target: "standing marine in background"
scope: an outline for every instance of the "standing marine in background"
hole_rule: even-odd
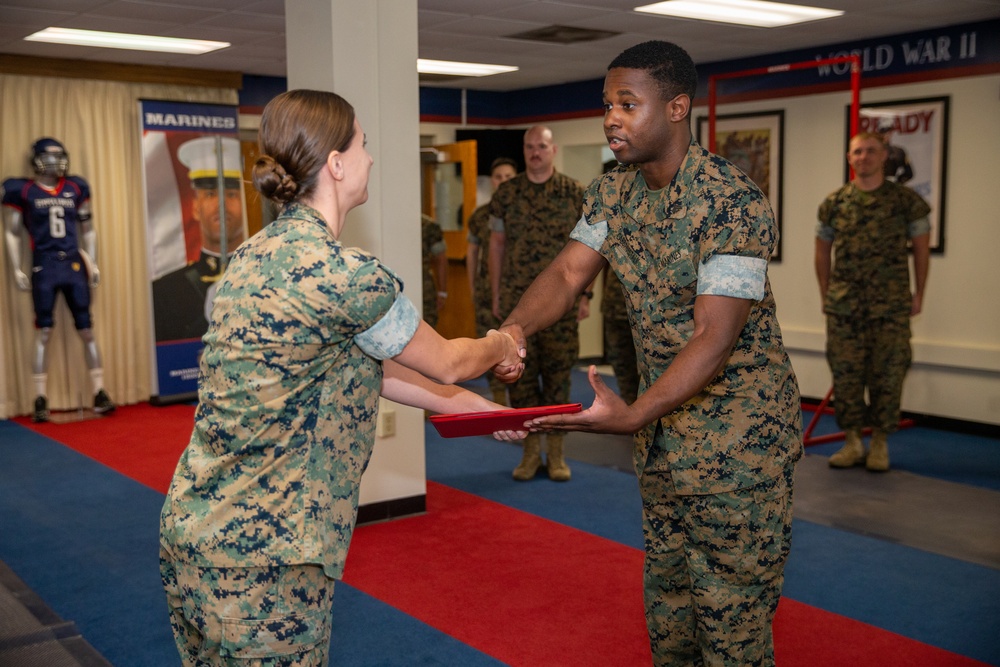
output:
[[[433,327],[437,325],[441,311],[448,296],[447,286],[448,259],[442,230],[436,219],[422,213],[421,222],[423,284],[423,319]]]
[[[864,464],[868,470],[880,472],[889,470],[887,436],[898,429],[903,382],[911,361],[910,318],[921,312],[929,265],[929,206],[914,190],[887,179],[883,168],[888,158],[887,146],[878,134],[863,132],[851,138],[847,159],[855,174],[854,179],[827,197],[819,207],[815,255],[815,265],[827,326],[827,358],[832,374],[836,420],[845,434],[845,445],[828,459],[831,467],[846,468]],[[908,243],[912,248],[915,290],[910,292]],[[867,453],[861,435],[865,426],[873,427],[870,449]]]
[[[32,291],[36,330],[32,366],[35,395],[33,422],[43,422],[49,419],[47,388],[48,347],[54,324],[54,310],[58,294],[62,293],[73,316],[76,330],[84,344],[85,357],[94,392],[94,411],[99,414],[111,412],[116,408],[104,388],[101,358],[92,330],[90,289],[98,285],[97,238],[91,219],[90,190],[88,183],[79,176],[68,176],[69,158],[63,145],[53,138],[41,138],[32,145],[32,163],[35,179],[10,178],[4,181],[1,188],[7,250],[18,289]],[[22,235],[26,232],[30,239],[32,251],[31,277],[23,270]]]
[[[477,208],[469,218],[466,254],[466,267],[475,320],[476,335],[483,338],[489,330],[498,328],[500,321],[493,313],[489,271],[489,255],[490,225],[489,202]],[[513,159],[506,157],[498,157],[491,162],[490,179],[493,193],[503,183],[517,175],[517,164]],[[507,387],[490,372],[487,376],[494,402],[507,405]]]
[[[557,150],[550,128],[535,126],[526,131],[523,142],[526,170],[497,188],[490,204],[491,230],[489,267],[494,315],[501,320],[515,307],[520,296],[555,258],[567,241],[582,213],[584,189],[577,181],[555,170],[554,160]],[[507,388],[512,408],[522,408],[569,403],[571,372],[579,357],[578,321],[588,314],[591,292],[583,290],[576,307],[566,311],[552,327],[533,334],[528,342],[524,373],[518,381]],[[521,481],[533,479],[541,467],[541,434],[532,433],[524,440],[522,460],[513,472],[513,479]],[[563,455],[564,433],[546,434],[548,476],[555,481],[568,481],[572,475]]]

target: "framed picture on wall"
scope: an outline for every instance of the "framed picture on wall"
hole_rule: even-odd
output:
[[[716,153],[724,157],[746,173],[760,189],[770,202],[778,230],[778,238],[771,260],[781,261],[783,139],[784,110],[776,110],[744,114],[716,115]],[[697,130],[698,143],[707,148],[709,144],[708,130],[709,124],[707,116],[699,116]]]
[[[949,96],[939,97],[863,104],[860,111],[859,130],[880,134],[889,147],[889,158],[886,164],[886,178],[908,186],[925,199],[930,206],[930,248],[932,253],[944,253],[945,193],[947,162]],[[845,114],[848,140],[844,145],[849,146],[850,111],[849,106]],[[845,161],[845,181],[849,179],[849,169]]]

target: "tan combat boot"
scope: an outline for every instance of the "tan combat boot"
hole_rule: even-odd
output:
[[[873,430],[870,446],[870,450],[867,456],[866,463],[867,470],[877,472],[884,472],[889,470],[889,457],[887,447],[887,432],[880,430]]]
[[[845,445],[828,459],[829,466],[837,468],[849,468],[864,463],[866,459],[865,449],[861,437],[861,429],[850,429],[845,432]]]
[[[541,436],[537,434],[530,434],[525,439],[523,443],[523,457],[521,463],[513,470],[513,479],[520,481],[527,481],[534,478],[542,463],[541,458]]]
[[[568,481],[571,477],[571,472],[564,459],[563,452],[564,434],[550,434],[546,435],[547,441],[547,458],[546,460],[549,478],[554,481]]]

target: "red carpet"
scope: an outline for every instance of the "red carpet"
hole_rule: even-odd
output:
[[[643,618],[641,588],[642,553],[638,550],[429,481],[426,514],[362,527],[356,531],[345,574],[345,582],[507,664],[531,666],[649,665],[650,657]],[[866,624],[784,598],[775,623],[776,659],[782,667],[968,666],[985,664]],[[193,406],[152,407],[144,404],[121,407],[110,417],[69,424],[32,424],[26,417],[15,420],[162,493],[166,491],[177,460],[191,434]]]
[[[639,665],[651,663],[642,608],[642,552],[433,482],[428,482],[427,515],[360,527],[355,533],[344,578],[347,583],[510,665],[582,666]]]
[[[962,667],[983,666],[987,664],[879,628],[874,626],[782,597],[774,625],[776,664],[781,667]]]

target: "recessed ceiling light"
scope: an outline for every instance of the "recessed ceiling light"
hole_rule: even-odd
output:
[[[667,0],[662,2],[636,7],[634,11],[701,20],[730,23],[760,27],[774,27],[823,19],[843,15],[843,11],[808,6],[756,0]]]
[[[474,63],[418,59],[417,64],[418,73],[427,74],[438,74],[456,76],[486,76],[519,70],[517,66],[510,66]]]
[[[228,47],[231,43],[144,35],[50,27],[25,37],[25,41],[35,41],[97,47],[188,54],[202,54]]]

